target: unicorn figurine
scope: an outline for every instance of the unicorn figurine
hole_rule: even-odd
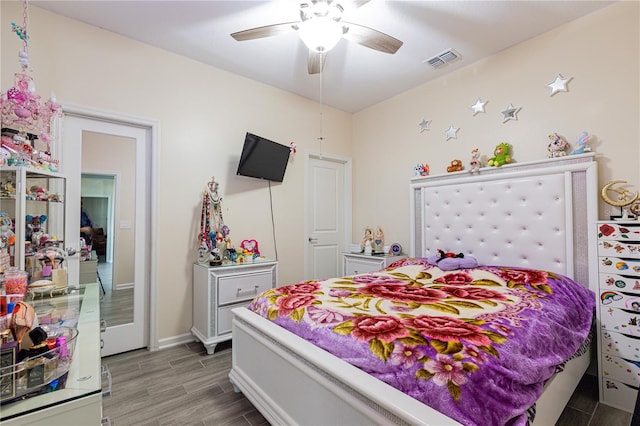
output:
[[[586,152],[591,152],[591,149],[587,144],[590,138],[589,134],[585,131],[579,136],[577,141],[576,143],[576,147],[571,153],[571,155],[575,155],[582,154]]]

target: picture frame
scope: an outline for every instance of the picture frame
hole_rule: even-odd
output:
[[[16,388],[15,365],[17,357],[17,351],[18,347],[17,342],[8,342],[1,345],[0,350],[0,401],[8,400],[14,398],[16,395]]]

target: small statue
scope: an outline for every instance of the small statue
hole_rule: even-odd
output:
[[[375,253],[382,253],[384,249],[384,234],[381,228],[377,226],[377,229],[375,235],[374,235],[372,251]]]
[[[556,133],[548,136],[551,141],[548,145],[548,151],[547,158],[553,158],[562,157],[567,155],[566,151],[569,145],[564,138]]]
[[[366,226],[363,239],[361,245],[362,250],[366,252],[367,245],[369,248],[369,255],[371,251],[371,247],[373,240],[373,232],[371,228],[367,227]]]
[[[471,152],[471,157],[469,173],[474,173],[479,172],[479,170],[481,166],[479,158],[480,154],[478,148],[474,148]]]

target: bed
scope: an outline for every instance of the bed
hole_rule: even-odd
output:
[[[410,186],[411,258],[370,276],[376,278],[408,279],[415,286],[428,284],[433,291],[448,291],[446,274],[463,271],[443,271],[423,260],[436,255],[440,249],[475,257],[482,266],[470,274],[473,282],[496,283],[506,292],[474,304],[494,307],[499,311],[502,302],[509,301],[511,321],[531,321],[521,317],[523,304],[531,307],[550,293],[563,294],[556,279],[580,284],[568,293],[582,293],[583,309],[592,309],[594,300],[590,300],[588,270],[595,240],[590,232],[597,215],[596,163],[592,154],[588,154],[481,170],[479,174],[458,173],[412,179]],[[417,357],[423,363],[409,368],[411,379],[419,378],[425,394],[431,394],[437,385],[449,401],[435,409],[409,395],[402,386],[388,384],[354,365],[354,356],[345,361],[329,353],[344,351],[345,341],[338,339],[323,349],[284,328],[296,323],[304,324],[294,308],[282,315],[263,304],[268,299],[276,300],[293,291],[290,286],[256,298],[251,306],[258,314],[246,308],[234,309],[231,381],[272,424],[316,424],[320,425],[391,424],[448,425],[472,424],[473,414],[460,414],[451,400],[464,399],[473,387],[462,384],[483,375],[483,366],[459,355],[470,350],[482,359],[497,358],[510,342],[505,342],[510,330],[499,327],[467,339],[461,348],[462,339],[432,338],[425,346],[430,352]],[[552,364],[531,369],[544,372],[543,383],[534,385],[544,391],[534,406],[535,424],[546,425],[554,424],[590,363],[590,350],[582,350],[563,366],[564,372],[553,376]],[[373,369],[380,378],[390,373],[379,368],[394,357],[392,343],[420,348],[415,323],[407,323],[423,314],[407,310],[415,306],[395,302],[390,305],[378,305],[383,313],[397,309],[405,327],[402,335],[360,340],[360,352],[371,352],[378,362]],[[545,280],[534,280],[535,287],[507,286],[502,266],[517,271],[546,271]],[[356,281],[367,281],[367,277],[344,277],[324,281],[330,288],[310,290],[310,294],[350,292]],[[428,306],[440,317],[451,315],[446,309],[478,310],[464,301]],[[342,330],[341,338],[353,333],[355,318],[361,321],[364,315],[360,313],[352,318],[341,318],[334,330]],[[523,412],[513,416],[513,424],[525,424],[532,410],[521,404]],[[559,323],[589,322],[581,312],[559,319]],[[500,389],[502,377],[492,370],[483,381],[495,381],[492,393]],[[484,318],[468,314],[466,323],[470,328],[484,326]],[[318,308],[331,301],[315,300],[308,308],[319,319]],[[460,374],[454,378],[442,375],[446,357],[450,367]],[[562,356],[569,359],[581,343],[573,342]],[[571,310],[548,306],[547,314]],[[512,348],[527,347],[513,337]],[[580,324],[582,334],[589,324]],[[365,295],[373,296],[370,286]],[[308,339],[307,331],[298,333]],[[539,340],[535,347],[546,345]],[[497,287],[487,286],[490,293]],[[438,371],[436,361],[442,361]]]

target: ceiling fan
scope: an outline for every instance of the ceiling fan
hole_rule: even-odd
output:
[[[308,66],[308,74],[317,74],[323,69],[326,53],[331,49],[343,38],[354,42],[371,49],[389,54],[393,54],[402,46],[403,42],[389,35],[367,27],[341,20],[345,9],[339,0],[310,0],[300,3],[300,21],[268,25],[236,32],[230,35],[237,41],[243,41],[275,36],[292,31],[297,31],[303,42],[309,47]],[[354,0],[348,3],[357,8],[369,2],[371,0]]]

